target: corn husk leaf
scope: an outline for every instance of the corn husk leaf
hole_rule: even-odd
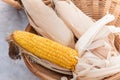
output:
[[[89,45],[93,42],[91,41],[94,41],[96,35],[105,25],[106,24],[112,21],[113,19],[114,21],[114,16],[110,14],[108,14],[102,18],[94,23],[85,33],[81,36],[75,46],[75,47],[78,52],[80,57],[84,52],[86,49],[87,51],[88,46],[91,46]]]
[[[38,58],[38,57],[34,55],[29,52],[22,49],[21,53],[27,54],[28,56],[31,60],[32,61],[35,63],[36,63],[45,67],[56,72],[62,73],[63,74],[72,75],[72,71],[61,67],[46,60],[41,58]]]
[[[113,75],[119,72],[120,72],[120,64],[119,66],[120,62],[120,55],[118,56],[111,56],[111,57],[106,59],[102,59],[95,55],[91,52],[86,52],[83,57],[78,59],[78,62],[75,69],[74,76],[75,77],[79,79],[77,80],[101,80],[105,78]],[[84,67],[83,68],[81,71],[80,67]],[[90,66],[85,66],[88,65]],[[75,80],[74,78],[73,80]]]
[[[97,69],[99,70],[93,70],[89,71],[88,75],[87,73],[85,77],[79,77],[79,80],[101,80],[105,78],[106,77],[112,76],[113,75],[119,72],[120,72],[120,65],[115,65],[115,66],[107,68]]]
[[[110,33],[112,34],[110,34],[106,37],[99,40],[95,41],[90,45],[88,49],[90,50],[95,54],[104,59],[106,59],[108,57],[108,53],[110,56],[118,56],[119,54],[114,45],[114,38],[115,40],[114,34]]]
[[[119,27],[111,26],[105,26],[97,35],[94,40],[96,40],[106,37],[111,33],[116,33],[120,32],[120,28]]]

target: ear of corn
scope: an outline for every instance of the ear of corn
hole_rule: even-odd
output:
[[[53,63],[58,65],[67,69],[74,70],[75,64],[76,66],[77,61],[75,57],[78,56],[78,53],[74,50],[68,47],[66,47],[62,45],[50,40],[36,35],[28,32],[20,31],[15,31],[12,36],[12,38],[20,47],[29,52],[39,57],[49,61]]]
[[[73,32],[78,39],[90,26],[94,23],[91,18],[90,18],[86,15],[79,9],[74,5],[72,1],[68,0],[53,0],[53,1],[55,5],[55,9],[58,15],[59,17],[60,15],[60,17],[66,24]]]
[[[74,45],[74,38],[73,34],[70,30],[60,18],[58,17],[53,9],[45,5],[43,1],[41,0],[21,0],[23,4],[27,15],[29,19],[30,23],[36,31],[45,37],[49,38],[50,39],[60,43],[66,46],[70,46],[73,47]]]

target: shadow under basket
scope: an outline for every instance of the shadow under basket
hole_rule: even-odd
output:
[[[108,12],[114,15],[115,16],[115,20],[108,24],[109,25],[113,25],[117,27],[119,27],[120,25],[120,0],[73,0],[73,1],[76,5],[80,9],[86,14],[96,20],[100,19],[102,17]],[[61,80],[61,76],[62,77],[67,75],[60,74],[45,68],[42,66],[36,63],[32,62],[27,54],[23,54],[22,56],[23,56],[24,61],[26,65],[30,71],[41,79],[44,80]],[[105,79],[103,80],[120,80],[120,73],[116,74]],[[35,30],[31,27],[33,26],[28,25],[26,28],[26,31],[37,34]],[[72,79],[72,76],[67,76],[69,79],[67,80],[70,80],[71,77]]]

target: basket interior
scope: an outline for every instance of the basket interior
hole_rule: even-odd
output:
[[[114,21],[110,23],[110,25],[114,25],[118,27],[120,26],[120,0],[73,0],[73,1],[76,5],[78,7],[86,14],[96,20],[100,19],[102,17],[106,14],[108,13],[106,12],[113,14],[115,16],[115,20]]]

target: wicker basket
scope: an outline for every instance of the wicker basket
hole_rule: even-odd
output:
[[[120,26],[120,0],[73,0],[74,3],[86,14],[96,20],[100,19],[102,17],[108,12],[114,15],[115,16],[115,20],[109,24],[111,25]],[[47,69],[40,65],[35,63],[30,60],[29,55],[23,54],[22,57],[23,55],[24,62],[25,62],[27,67],[28,67],[30,71],[41,79],[46,80],[60,80],[60,77],[65,76],[67,75],[63,75],[52,71]],[[120,73],[119,73],[117,74],[116,74],[112,76],[105,79],[106,80],[120,80]],[[32,28],[29,24],[26,29],[26,31],[27,31],[37,34],[33,28]],[[69,79],[73,76],[67,76]]]

